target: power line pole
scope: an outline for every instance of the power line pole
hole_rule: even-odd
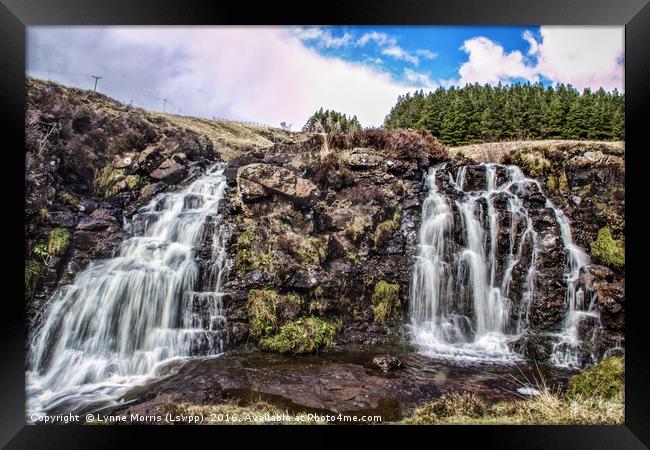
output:
[[[94,88],[94,92],[96,92],[97,84],[98,80],[102,78],[103,77],[99,76],[91,75],[91,77],[95,79]]]
[[[163,112],[167,111],[166,110],[166,104],[167,100],[165,97],[163,100],[164,104],[163,102]]]
[[[181,113],[181,109],[178,110],[178,114],[180,117]]]

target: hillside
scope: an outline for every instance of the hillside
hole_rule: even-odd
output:
[[[275,144],[296,142],[304,139],[304,134],[286,131],[282,129],[234,121],[220,120],[212,120],[196,117],[157,113],[150,114],[162,117],[180,128],[187,129],[206,136],[211,140],[215,149],[219,152],[222,159],[229,160],[241,154],[243,149],[256,148],[260,149],[270,147]]]

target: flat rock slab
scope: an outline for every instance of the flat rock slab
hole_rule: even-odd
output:
[[[324,352],[319,355],[284,355],[255,352],[226,354],[219,357],[195,359],[172,363],[164,369],[168,374],[145,385],[134,388],[123,397],[128,406],[122,407],[121,412],[155,412],[169,402],[204,404],[213,404],[226,399],[238,399],[244,402],[262,399],[294,412],[352,413],[357,414],[381,414],[384,420],[397,420],[410,410],[449,391],[473,391],[493,401],[517,397],[516,389],[523,386],[514,379],[524,380],[523,373],[530,379],[536,370],[526,363],[504,365],[500,364],[455,365],[414,353],[395,353],[404,366],[400,369],[384,372],[373,363],[373,358],[386,352]],[[565,384],[569,374],[540,366],[546,380],[551,384]]]

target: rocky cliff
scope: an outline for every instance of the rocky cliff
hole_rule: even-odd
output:
[[[223,219],[229,235],[224,302],[230,347],[253,344],[265,350],[300,353],[334,345],[351,345],[393,339],[404,331],[413,258],[416,250],[422,203],[427,193],[423,175],[430,166],[445,162],[453,172],[465,166],[468,183],[482,183],[485,158],[448,151],[433,137],[422,132],[370,130],[348,134],[267,134],[239,146],[230,142],[225,173],[229,186]],[[91,259],[112,256],[125,236],[124,221],[158,192],[177,189],[202,175],[210,164],[222,161],[219,139],[199,133],[204,128],[128,107],[97,94],[28,79],[26,120],[25,275],[27,307],[33,317],[56,287],[69,282]],[[586,345],[585,354],[601,355],[624,344],[624,153],[606,145],[562,144],[514,149],[495,156],[491,162],[518,165],[526,175],[540,181],[544,193],[570,217],[575,242],[590,252],[594,263],[583,268],[578,282],[592,296],[601,318],[580,324],[580,332]],[[516,348],[535,359],[548,359],[552,343],[547,333],[558,328],[564,307],[562,271],[566,260],[560,246],[542,256],[540,292],[532,312],[534,326]],[[538,221],[541,228],[554,221],[539,203]],[[527,194],[532,206],[540,197],[533,190]],[[205,233],[206,247],[211,237],[209,226]]]
[[[423,169],[447,157],[444,148],[431,135],[410,131],[387,133],[381,130],[349,134],[314,135],[299,145],[280,145],[263,152],[250,152],[230,161],[226,172],[231,188],[229,201],[235,232],[230,250],[232,266],[224,291],[228,293],[229,319],[233,324],[233,339],[240,342],[249,337],[269,349],[299,351],[283,344],[293,325],[310,321],[324,330],[333,329],[338,344],[368,342],[389,337],[405,319],[411,262],[417,243],[421,199],[423,194]]]

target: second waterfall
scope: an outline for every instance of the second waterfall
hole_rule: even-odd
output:
[[[524,176],[518,167],[490,164],[452,166],[449,162],[431,169],[426,176],[428,194],[423,203],[418,252],[414,266],[410,290],[410,324],[414,343],[425,352],[439,356],[497,360],[517,358],[517,340],[532,330],[555,344],[554,360],[571,364],[577,343],[575,327],[576,316],[595,314],[572,300],[577,296],[575,280],[581,267],[588,263],[588,256],[572,243],[568,221],[545,195],[539,182]]]

